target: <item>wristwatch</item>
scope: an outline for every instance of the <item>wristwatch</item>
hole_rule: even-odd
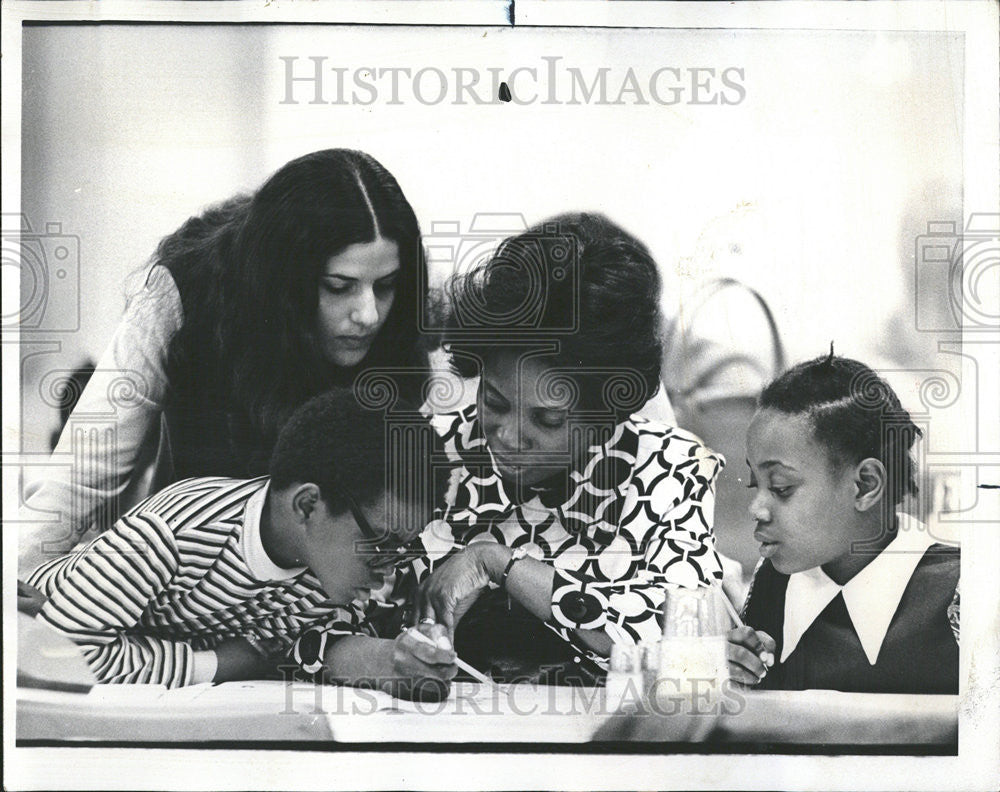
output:
[[[500,581],[499,587],[502,592],[506,593],[506,583],[509,575],[515,563],[527,556],[527,549],[522,546],[513,549],[512,554],[505,568]]]

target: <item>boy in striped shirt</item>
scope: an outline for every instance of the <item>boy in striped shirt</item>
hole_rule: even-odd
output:
[[[76,641],[100,682],[158,683],[173,687],[202,682],[260,678],[274,673],[281,659],[340,682],[375,685],[395,695],[429,697],[446,696],[456,657],[442,625],[422,625],[418,628],[437,643],[429,646],[405,632],[393,638],[380,638],[365,615],[365,603],[399,564],[409,560],[405,547],[429,520],[434,494],[412,483],[430,480],[426,458],[402,459],[402,447],[388,454],[383,414],[359,407],[352,391],[340,390],[315,398],[294,413],[280,433],[271,461],[270,476],[249,480],[198,477],[171,485],[124,514],[111,529],[75,553],[41,565],[27,580],[47,597],[37,618]],[[386,488],[390,468],[407,471],[406,482]]]

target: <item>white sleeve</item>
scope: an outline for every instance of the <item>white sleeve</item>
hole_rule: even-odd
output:
[[[68,553],[90,527],[99,512],[109,528],[119,514],[103,512],[105,506],[116,512],[113,501],[127,488],[140,462],[152,459],[159,436],[162,409],[167,388],[165,365],[168,343],[182,323],[182,306],[176,285],[166,268],[154,265],[142,290],[130,300],[124,315],[64,429],[42,477],[26,485],[19,532],[19,576],[23,576],[48,559]]]
[[[206,650],[202,651],[194,651],[192,657],[192,668],[190,684],[198,684],[214,681],[218,668],[218,654],[213,650]]]

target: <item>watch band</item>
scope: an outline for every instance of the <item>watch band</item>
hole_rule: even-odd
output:
[[[500,591],[506,593],[506,585],[508,577],[515,563],[527,556],[527,550],[523,547],[513,549],[512,554],[503,572],[499,585]]]

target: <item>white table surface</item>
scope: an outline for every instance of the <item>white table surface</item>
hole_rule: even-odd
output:
[[[440,743],[579,744],[592,741],[681,743],[687,742],[837,745],[940,745],[957,741],[957,696],[914,696],[844,693],[832,691],[747,691],[692,714],[688,707],[673,707],[643,714],[617,715],[602,690],[517,685],[491,689],[474,683],[457,683],[447,702],[418,704],[398,701],[380,693],[306,683],[246,682],[195,686],[173,690],[155,686],[97,686],[87,694],[20,688],[17,694],[17,740],[24,741],[179,742],[265,742],[274,741],[417,744]]]

